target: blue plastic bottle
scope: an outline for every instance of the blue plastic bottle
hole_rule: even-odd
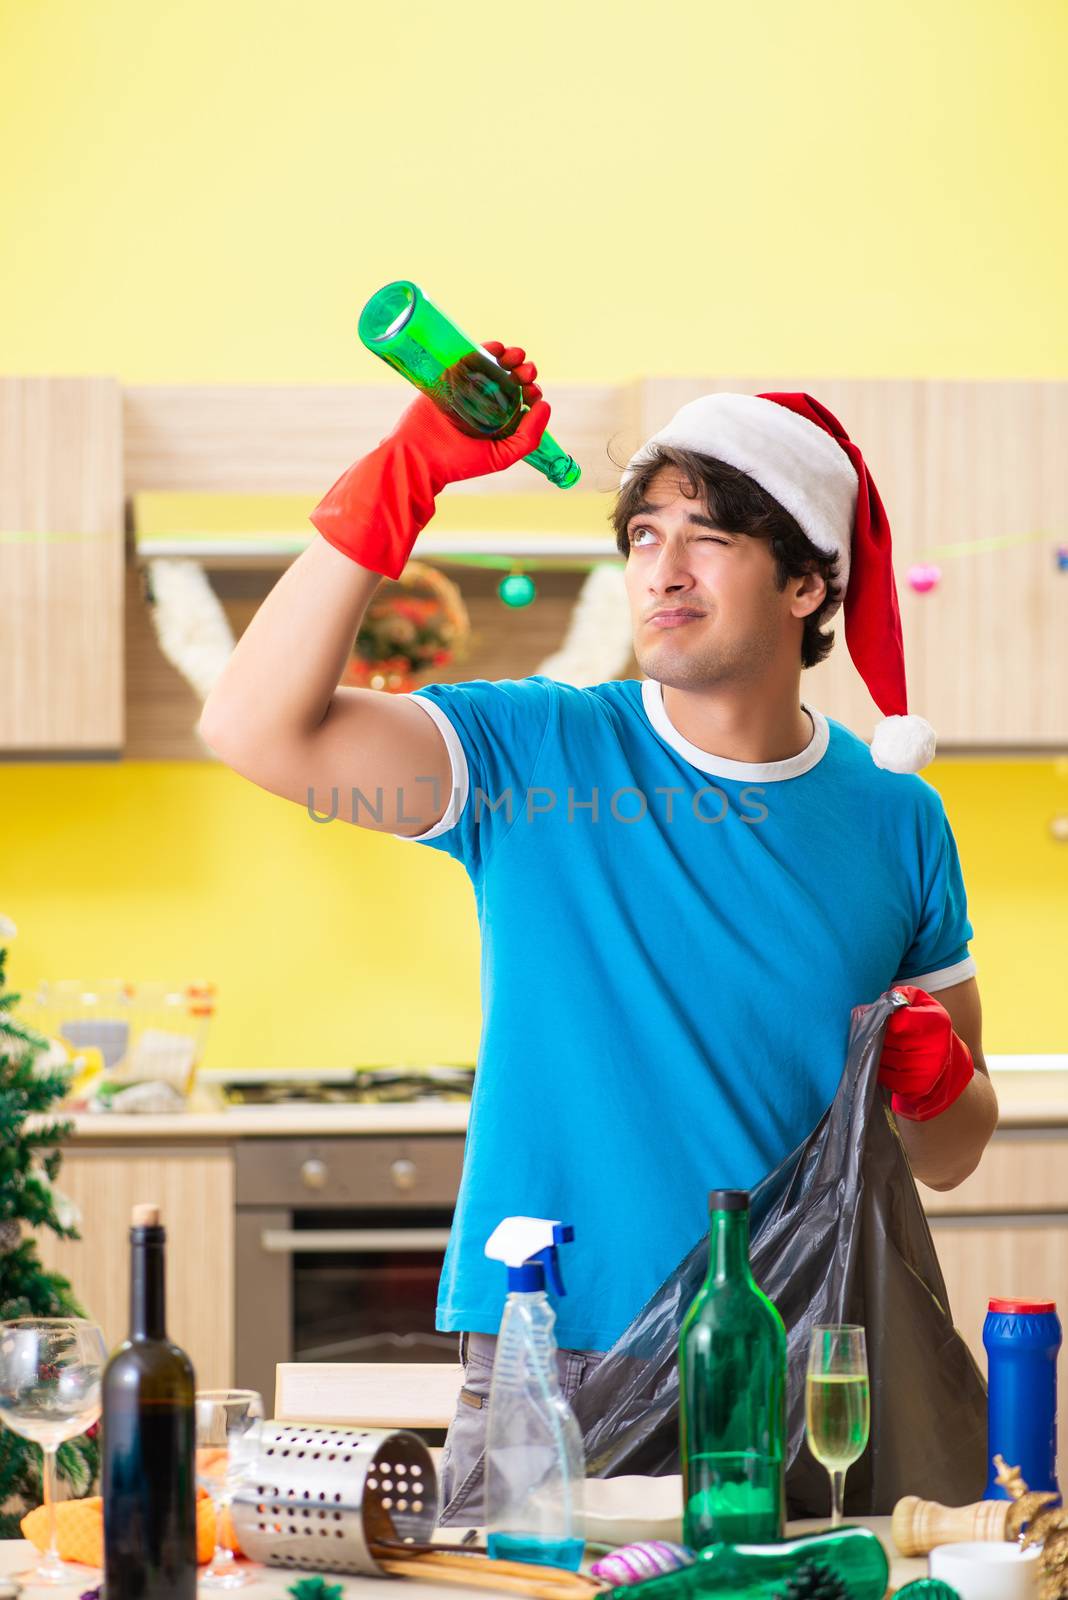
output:
[[[578,1569],[585,1547],[579,1515],[585,1479],[585,1457],[580,1428],[559,1386],[553,1330],[556,1318],[546,1293],[547,1275],[556,1294],[564,1294],[557,1258],[557,1246],[573,1240],[574,1228],[541,1218],[510,1217],[496,1228],[485,1246],[486,1255],[508,1266],[508,1292],[496,1347],[486,1431],[486,1516],[488,1554],[493,1558]]]
[[[988,1356],[988,1480],[985,1499],[1010,1498],[995,1480],[994,1454],[1000,1454],[1009,1466],[1018,1467],[1030,1490],[1060,1494],[1056,1476],[1056,1361],[1063,1337],[1054,1302],[991,1299],[982,1337]]]

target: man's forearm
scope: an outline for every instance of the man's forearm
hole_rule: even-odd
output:
[[[317,535],[276,583],[251,619],[206,701],[200,721],[202,735],[215,749],[308,733],[323,722],[368,605],[382,579],[380,574],[363,567]]]
[[[998,1110],[996,1094],[986,1074],[977,1069],[964,1091],[943,1113],[924,1122],[914,1121],[898,1115],[896,1122],[914,1174],[918,1181],[935,1190],[947,1190],[956,1187],[974,1171],[997,1124]]]

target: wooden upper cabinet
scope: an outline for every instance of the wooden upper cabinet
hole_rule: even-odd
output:
[[[1058,571],[1056,546],[1068,543],[1068,473],[1064,470],[1068,436],[1068,384],[1049,382],[931,382],[926,383],[922,449],[918,462],[925,541],[943,574],[937,591],[913,599],[924,639],[926,670],[920,711],[959,744],[1059,746],[1068,738],[1068,572]],[[973,546],[959,555],[941,547]]]
[[[1058,570],[1056,548],[1068,523],[1068,383],[842,379],[779,374],[774,377],[643,378],[617,387],[563,386],[554,399],[553,432],[581,458],[586,476],[576,493],[594,497],[606,533],[618,466],[687,401],[711,392],[808,391],[830,408],[863,452],[890,516],[911,709],[931,720],[945,754],[956,748],[1054,750],[1068,738],[1068,572]],[[344,466],[373,446],[411,397],[405,386],[129,388],[106,378],[10,378],[0,388],[0,752],[114,751],[124,747],[124,504],[143,493],[322,493]],[[196,703],[160,652],[134,564],[130,571],[131,748],[137,753],[196,755]],[[577,585],[574,574],[544,574],[544,595],[558,577],[571,582],[554,615],[546,604],[506,617],[491,640],[500,602],[489,595],[486,622],[476,616],[477,645],[494,648],[457,664],[461,678],[533,672],[566,633]],[[801,676],[804,699],[869,740],[881,716],[849,658],[842,610],[832,622],[837,642],[827,661]],[[466,480],[456,493],[558,492],[520,463],[503,475]],[[915,594],[906,578],[913,563],[937,563],[942,581],[929,593]],[[457,573],[467,593],[478,598],[479,573]],[[239,623],[259,599],[249,594]]]
[[[0,629],[0,753],[120,750],[124,737],[123,653],[124,559],[121,391],[112,378],[0,378],[0,592],[3,608]]]

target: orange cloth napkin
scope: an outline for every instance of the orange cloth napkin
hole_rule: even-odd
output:
[[[62,1501],[56,1503],[57,1539],[60,1558],[98,1568],[103,1566],[103,1500],[100,1496]],[[212,1501],[205,1491],[199,1489],[197,1497],[197,1564],[210,1563],[215,1548],[216,1520]],[[48,1547],[48,1510],[42,1505],[22,1517],[20,1525],[24,1537],[42,1551]],[[222,1517],[222,1544],[240,1554],[228,1510],[224,1510]]]

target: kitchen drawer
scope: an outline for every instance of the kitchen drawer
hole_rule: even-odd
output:
[[[975,1173],[952,1191],[938,1192],[918,1186],[925,1209],[929,1216],[947,1215],[1068,1212],[1068,1132],[1063,1128],[1008,1128],[996,1131]]]
[[[359,1207],[421,1207],[454,1204],[460,1183],[465,1137],[451,1136],[318,1138],[294,1140],[246,1139],[236,1144],[236,1201],[239,1206],[267,1205],[279,1208]]]

